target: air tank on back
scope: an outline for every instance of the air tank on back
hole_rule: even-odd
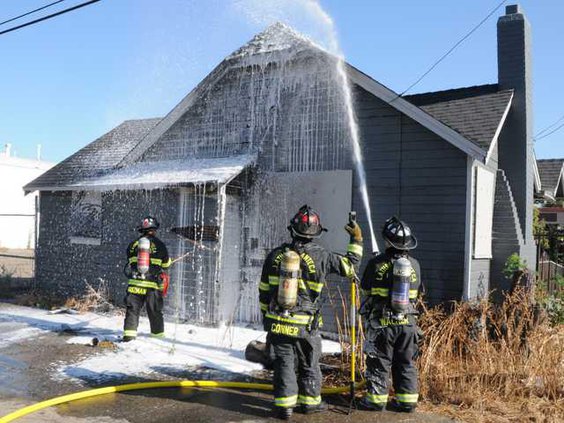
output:
[[[150,240],[145,237],[140,237],[137,248],[137,270],[141,278],[144,279],[149,270],[150,266]]]
[[[283,254],[282,260],[280,264],[280,274],[277,301],[279,306],[286,311],[291,309],[297,305],[298,284],[298,280],[300,276],[300,266],[301,260],[299,255],[294,251],[290,250],[286,250]]]
[[[393,284],[392,291],[390,296],[392,309],[399,317],[403,317],[409,310],[410,303],[409,298],[409,294],[411,279],[413,268],[408,258],[404,257],[401,257],[394,261],[393,268]]]

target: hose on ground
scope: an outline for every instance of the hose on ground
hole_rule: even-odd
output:
[[[113,386],[82,391],[57,397],[30,405],[15,411],[0,418],[0,423],[7,423],[43,409],[61,404],[102,395],[126,391],[149,389],[174,388],[186,388],[190,387],[203,388],[235,388],[268,391],[273,389],[272,385],[268,384],[242,382],[222,381],[210,381],[202,380],[198,381],[186,380],[181,381],[170,381],[148,382],[136,383]],[[349,391],[349,386],[344,387],[334,387],[322,389],[322,393],[327,395],[345,393]]]

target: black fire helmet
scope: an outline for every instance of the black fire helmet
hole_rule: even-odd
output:
[[[417,247],[417,241],[410,228],[406,223],[400,220],[395,215],[387,220],[384,224],[382,231],[383,238],[391,244],[391,246],[399,250],[411,250]]]
[[[144,217],[137,229],[138,231],[142,233],[151,230],[157,230],[160,226],[160,225],[156,218],[151,216],[147,216],[145,217]]]
[[[327,230],[321,226],[320,217],[312,208],[307,205],[303,205],[291,220],[288,228],[293,235],[296,236],[308,239],[316,238],[320,236],[322,232]]]

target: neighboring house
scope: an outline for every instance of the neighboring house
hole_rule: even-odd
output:
[[[274,25],[220,63],[191,93],[163,118],[126,121],[28,185],[27,191],[40,191],[41,220],[37,266],[38,283],[68,292],[107,280],[114,298],[121,300],[127,280],[121,275],[126,244],[135,236],[134,226],[144,214],[155,214],[162,222],[161,234],[175,256],[189,255],[173,266],[172,300],[167,301],[169,315],[209,323],[235,320],[251,322],[260,320],[257,293],[261,267],[267,251],[289,237],[285,226],[298,207],[306,203],[316,208],[329,231],[320,241],[334,250],[344,251],[348,240],[343,228],[349,209],[357,210],[359,221],[365,231],[365,259],[370,256],[370,236],[352,159],[349,130],[342,85],[335,58],[283,25]],[[517,251],[533,267],[535,263],[532,221],[534,162],[532,147],[531,53],[529,24],[517,6],[507,6],[507,14],[498,20],[498,49],[499,81],[493,84],[402,97],[347,63],[344,68],[352,87],[373,218],[378,233],[384,220],[394,214],[409,222],[420,242],[414,255],[421,260],[423,280],[430,303],[480,297],[493,288],[508,288],[500,272],[507,257]],[[326,328],[335,331],[334,306],[347,291],[346,282],[329,284],[333,300],[325,305]]]
[[[564,197],[564,192],[562,184],[562,177],[564,169],[564,159],[538,159],[536,160],[540,181],[540,187],[537,191],[537,197],[546,199],[545,200],[554,202],[558,198]]]
[[[23,187],[47,170],[51,168],[54,164],[45,161],[15,157],[11,154],[11,144],[6,144],[3,152],[0,152],[0,178],[2,182],[0,186],[0,225],[1,229],[0,236],[0,248],[15,249],[35,249],[36,201],[37,195],[24,195]]]
[[[564,159],[538,159],[537,164],[540,181],[540,188],[536,190],[537,203],[539,212],[539,217],[547,223],[564,225],[564,208],[555,206],[555,202],[559,199],[563,199],[564,195],[563,180],[562,176],[564,171]]]

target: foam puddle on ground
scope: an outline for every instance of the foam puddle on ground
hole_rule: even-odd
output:
[[[121,378],[147,376],[154,378],[166,376],[178,377],[191,368],[205,368],[220,372],[248,375],[263,368],[260,364],[248,362],[244,357],[244,351],[249,342],[255,340],[264,341],[266,336],[265,331],[235,326],[203,327],[187,324],[178,324],[176,328],[176,338],[153,339],[149,335],[149,320],[141,317],[138,339],[129,343],[115,343],[115,349],[94,347],[88,350],[88,356],[74,363],[54,363],[55,378],[67,378],[90,383],[102,383]],[[77,314],[49,314],[49,311],[0,303],[0,321],[4,325],[14,325],[15,329],[11,333],[12,342],[2,336],[0,340],[6,348],[12,343],[24,340],[28,341],[47,332],[62,332],[76,335],[63,340],[68,343],[91,345],[94,337],[103,340],[118,341],[123,323],[123,315],[102,315],[93,313]],[[340,352],[340,347],[338,343],[331,341],[323,341],[323,352],[328,353]],[[165,331],[172,331],[174,326],[171,322],[165,325]]]

